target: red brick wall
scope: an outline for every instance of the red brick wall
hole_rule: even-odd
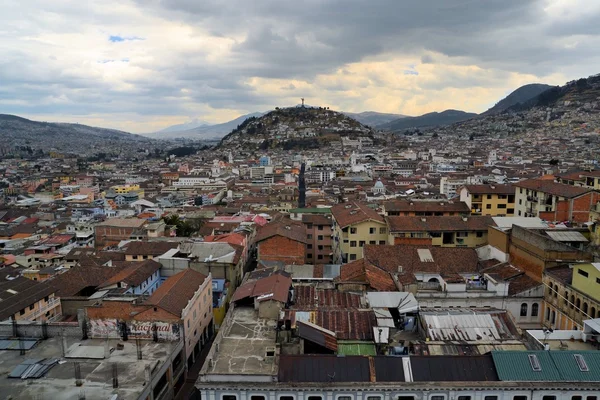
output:
[[[305,264],[305,244],[280,236],[274,236],[258,243],[258,260],[275,261],[281,261],[287,264]]]
[[[95,249],[101,249],[105,247],[118,244],[121,240],[125,240],[129,239],[134,230],[133,228],[121,227],[99,226],[95,226]]]
[[[558,201],[554,212],[540,212],[538,217],[550,221],[568,221],[572,220],[581,223],[589,221],[589,214],[590,208],[600,200],[600,194],[592,192],[575,199],[569,200]]]

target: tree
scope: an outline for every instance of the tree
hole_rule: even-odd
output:
[[[474,136],[472,133],[469,137],[469,141],[473,141],[474,140]]]
[[[559,164],[559,160],[555,159],[551,159],[549,162],[549,164],[554,166]]]

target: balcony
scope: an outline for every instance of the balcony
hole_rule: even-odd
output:
[[[417,286],[417,290],[442,291],[441,290],[441,284],[438,282],[418,282]]]
[[[31,320],[35,320],[46,313],[47,312],[55,308],[60,304],[60,300],[57,298],[50,298],[46,305],[34,311],[29,318]]]
[[[473,290],[486,291],[487,289],[487,285],[485,282],[473,281],[468,281],[466,284],[466,290]]]

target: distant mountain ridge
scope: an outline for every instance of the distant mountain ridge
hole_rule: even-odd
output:
[[[142,136],[113,129],[99,128],[80,124],[43,122],[30,120],[19,116],[4,114],[0,114],[0,135],[4,145],[13,146],[27,146],[46,151],[51,149],[67,152],[87,152],[92,149],[104,146],[135,145],[142,143],[152,144],[152,140]]]
[[[388,123],[376,126],[376,129],[382,130],[395,131],[416,128],[421,128],[432,127],[450,124],[463,121],[477,116],[477,113],[470,113],[458,110],[453,110],[452,109],[439,112],[434,112],[415,117],[407,117],[395,120]]]
[[[510,93],[508,96],[501,100],[494,106],[480,115],[488,115],[500,113],[518,104],[525,103],[535,97],[552,88],[552,86],[544,84],[535,83],[522,86]]]
[[[365,125],[372,126],[372,127],[388,123],[397,119],[406,118],[407,116],[399,114],[383,113],[372,111],[368,111],[357,113],[346,112],[342,111],[342,113],[356,120]]]

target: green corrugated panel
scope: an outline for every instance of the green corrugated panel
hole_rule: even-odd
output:
[[[366,342],[346,342],[338,341],[338,354],[341,355],[354,356],[358,355],[365,356],[376,356],[376,348],[374,344]]]
[[[492,351],[493,358],[500,381],[561,381],[561,376],[552,359],[548,351]],[[541,366],[541,371],[534,371],[528,357],[529,353],[536,355]]]
[[[589,381],[600,382],[600,351],[551,351],[550,355],[561,376],[563,381]],[[581,355],[588,367],[589,371],[585,372],[581,371],[574,357],[575,353]]]

